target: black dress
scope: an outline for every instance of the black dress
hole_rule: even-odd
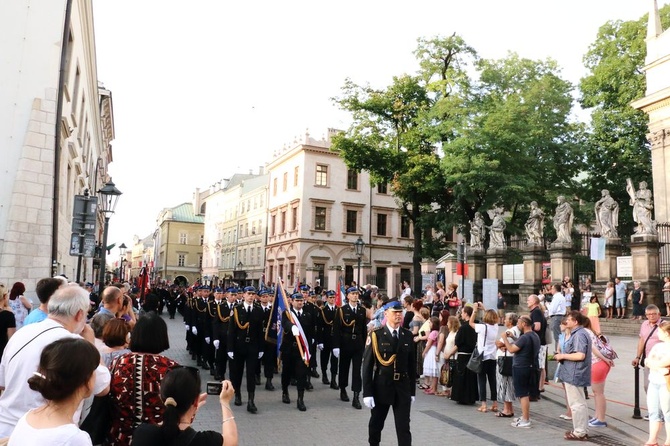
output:
[[[451,399],[461,404],[474,404],[479,398],[478,390],[477,375],[468,369],[466,366],[475,347],[477,342],[477,332],[466,322],[463,323],[456,334],[455,340],[455,344],[458,350],[456,361],[455,370],[453,374],[453,383]]]

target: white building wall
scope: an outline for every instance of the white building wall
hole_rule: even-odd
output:
[[[65,1],[41,0],[13,0],[0,3],[0,52],[3,56],[3,86],[0,90],[0,144],[3,148],[3,174],[0,178],[0,280],[10,283],[21,281],[26,284],[28,295],[32,295],[36,281],[51,274],[51,264],[54,155],[57,97],[65,5]],[[58,250],[56,270],[74,279],[77,257],[69,257],[73,197],[94,184],[98,165],[104,173],[111,158],[108,145],[113,133],[113,127],[103,134],[100,120],[91,0],[73,0],[71,20],[72,45],[69,54],[67,92],[64,96],[61,154]],[[92,280],[91,259],[84,263],[82,280]],[[78,114],[84,117],[83,122],[73,122],[70,117]],[[75,89],[75,67],[80,66],[80,76]],[[83,109],[73,102],[79,103],[82,97],[87,97]],[[100,164],[95,162],[103,154]]]

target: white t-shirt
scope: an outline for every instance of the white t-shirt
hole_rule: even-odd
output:
[[[408,297],[406,296],[411,296],[412,291],[410,287],[408,285],[407,287],[403,289],[403,291],[401,295],[401,298]]]
[[[47,445],[52,446],[92,446],[92,442],[89,434],[81,430],[74,424],[68,424],[53,428],[36,429],[29,424],[27,420],[27,414],[24,414],[19,420],[9,440],[8,446],[43,446]]]
[[[27,412],[44,404],[44,400],[39,392],[34,391],[29,388],[27,380],[37,371],[42,350],[51,343],[57,340],[70,337],[76,338],[81,336],[70,332],[59,323],[48,318],[41,322],[28,325],[17,331],[10,339],[4,351],[0,365],[0,386],[6,389],[0,397],[0,438],[9,436],[20,418]],[[95,372],[96,377],[93,394],[98,394],[109,385],[111,379],[109,370],[103,365],[99,365]],[[74,417],[79,420],[79,412]]]
[[[489,325],[481,323],[478,323],[474,326],[478,336],[477,340],[478,352],[484,352],[483,360],[495,359],[497,347],[496,348],[495,342],[498,337],[498,325]],[[484,336],[486,333],[486,340],[484,340]]]

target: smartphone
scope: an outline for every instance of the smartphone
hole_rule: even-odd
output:
[[[222,383],[217,381],[208,381],[206,386],[207,394],[210,395],[220,395],[220,394],[222,390]]]
[[[424,331],[420,331],[420,335],[423,337],[424,336],[426,336],[426,332]]]

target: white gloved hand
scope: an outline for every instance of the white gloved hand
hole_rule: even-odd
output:
[[[261,359],[263,357],[264,353],[265,352],[259,352],[258,357],[258,359]]]
[[[205,337],[205,342],[208,344],[210,344],[211,340],[210,337]]]
[[[195,335],[197,335],[197,329],[195,326],[191,328],[192,333]]]
[[[295,325],[293,325],[291,329],[293,336],[297,337],[298,335],[299,337],[300,332],[297,326]]]
[[[416,398],[415,396],[411,396],[411,403],[414,403]]]
[[[324,346],[321,342],[320,344],[317,344],[317,348],[320,350],[323,350]]]
[[[374,397],[364,397],[363,400],[364,405],[370,409],[373,409],[375,406]]]
[[[186,330],[187,332],[190,331],[190,326],[189,325],[185,325]]]
[[[228,352],[228,355],[230,359],[234,359],[234,353],[232,352]]]
[[[332,351],[332,353],[335,358],[339,358],[340,353],[340,349],[338,348],[334,348]]]
[[[220,345],[220,340],[216,340],[216,338],[213,342],[213,344],[215,348],[215,349],[219,349]]]

